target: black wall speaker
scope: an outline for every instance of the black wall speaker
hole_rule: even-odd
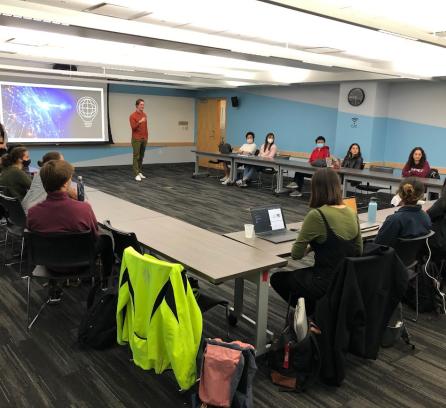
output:
[[[77,66],[75,65],[67,64],[63,64],[55,63],[57,64],[53,64],[53,69],[58,70],[75,71],[77,71]]]
[[[239,100],[237,96],[233,96],[232,98],[231,96],[231,101],[232,107],[238,107],[239,105]]]

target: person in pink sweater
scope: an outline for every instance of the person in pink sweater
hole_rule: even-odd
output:
[[[266,135],[265,141],[262,145],[259,151],[258,157],[261,157],[265,159],[274,159],[277,153],[277,147],[275,143],[275,135],[271,132]],[[255,166],[245,165],[242,179],[237,181],[237,185],[240,187],[246,187],[248,186],[247,182],[251,180],[254,176],[259,167]]]
[[[424,151],[421,147],[415,147],[411,152],[409,156],[408,160],[404,167],[402,171],[402,177],[418,177],[425,178],[429,177],[431,169],[427,160],[426,155]]]

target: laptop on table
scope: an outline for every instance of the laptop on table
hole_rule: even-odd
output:
[[[250,209],[253,224],[256,236],[262,239],[275,243],[281,243],[295,240],[297,236],[297,231],[292,231],[287,229],[285,219],[281,207],[278,205],[269,205],[271,206],[255,207]]]

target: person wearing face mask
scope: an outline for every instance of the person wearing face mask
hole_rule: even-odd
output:
[[[6,194],[9,196],[18,198],[22,200],[31,186],[31,178],[27,175],[23,169],[25,165],[29,166],[30,162],[28,150],[24,147],[15,147],[1,158],[1,162],[3,169],[2,173],[0,175],[0,185],[6,188]]]
[[[259,155],[257,156],[267,159],[272,159],[276,156],[277,152],[277,147],[275,144],[275,138],[274,134],[270,132],[266,135],[265,141],[262,145],[259,151]],[[242,179],[237,181],[237,185],[240,187],[246,187],[248,186],[247,182],[251,180],[254,176],[256,172],[259,167],[257,166],[253,166],[245,165]]]
[[[245,136],[247,142],[243,144],[238,151],[234,152],[243,155],[254,155],[257,149],[257,147],[255,143],[254,142],[255,136],[254,132],[250,131],[248,132],[247,132]],[[221,180],[223,185],[227,185],[231,184],[231,180],[229,176],[230,172],[229,167],[228,168],[226,161],[222,164],[224,165],[225,177]]]
[[[402,171],[402,177],[416,177],[427,178],[431,170],[424,151],[421,147],[415,147],[411,152],[407,161]]]
[[[311,154],[309,160],[310,164],[315,167],[327,167],[326,158],[330,157],[329,147],[325,143],[327,142],[323,136],[318,136],[315,141],[316,145]],[[304,184],[304,177],[311,178],[310,174],[296,172],[294,176],[294,181],[286,186],[288,188],[297,189],[290,193],[290,197],[301,197]]]

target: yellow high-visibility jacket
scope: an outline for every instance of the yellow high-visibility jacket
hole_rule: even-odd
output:
[[[202,315],[184,271],[182,265],[161,261],[147,254],[142,255],[129,246],[124,252],[120,273],[117,315],[117,340],[120,345],[129,344],[133,354],[134,363],[144,369],[148,370],[153,368],[158,375],[167,369],[172,368],[179,386],[183,389],[188,389],[195,383],[197,374],[196,359],[202,335]]]

